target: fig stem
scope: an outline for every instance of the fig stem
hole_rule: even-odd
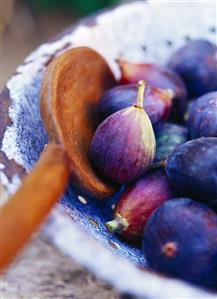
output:
[[[136,106],[142,109],[143,109],[143,101],[145,86],[145,82],[144,80],[140,80],[139,82],[138,80],[138,88],[137,101]]]
[[[114,219],[115,220],[110,221],[105,224],[106,227],[110,232],[121,233],[126,230],[127,230],[129,224],[128,224],[127,220],[123,217],[118,217]]]

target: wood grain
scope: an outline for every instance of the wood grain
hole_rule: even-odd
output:
[[[98,101],[105,90],[115,85],[115,80],[112,73],[104,59],[98,53],[91,49],[86,47],[79,47],[68,51],[56,58],[47,68],[43,81],[41,91],[41,114],[47,131],[51,139],[62,144],[70,160],[71,181],[74,186],[89,195],[101,199],[108,197],[114,194],[116,189],[101,178],[97,174],[92,167],[89,157],[89,151],[90,143],[96,127],[96,109]]]

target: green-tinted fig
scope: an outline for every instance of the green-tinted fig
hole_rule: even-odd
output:
[[[160,161],[166,159],[169,154],[180,144],[185,143],[188,139],[188,130],[184,126],[178,125],[171,123],[165,123],[156,133],[156,152],[155,161]]]

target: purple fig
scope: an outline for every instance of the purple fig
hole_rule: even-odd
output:
[[[145,86],[144,81],[139,81],[138,88],[138,96],[136,104],[118,111],[110,116],[101,123],[94,134],[91,144],[90,151],[90,158],[93,164],[93,165],[100,174],[111,181],[119,183],[125,183],[136,180],[145,173],[153,161],[155,154],[155,137],[150,120],[143,108],[143,97]]]
[[[131,184],[120,197],[115,206],[114,215],[114,220],[107,222],[106,226],[110,231],[115,232],[120,234],[124,239],[129,240],[134,242],[141,241],[143,230],[145,225],[153,211],[157,208],[164,202],[169,199],[174,197],[174,192],[168,181],[166,176],[163,170],[156,170],[148,173],[136,182]]]
[[[120,82],[122,84],[136,83],[138,80],[138,78],[142,78],[144,80],[149,84],[154,87],[165,89],[170,89],[173,91],[174,95],[172,102],[172,107],[170,115],[172,119],[178,121],[182,120],[186,107],[186,100],[187,92],[184,84],[181,78],[176,73],[169,69],[155,64],[143,64],[145,63],[137,64],[132,64],[127,62],[123,60],[119,60],[120,67],[122,76]]]
[[[176,51],[172,56],[168,63],[169,67],[179,74],[185,83],[190,97],[197,97],[202,95],[211,91],[217,90],[217,46],[206,40],[193,40],[187,42],[184,46]]]
[[[137,84],[127,84],[125,85],[120,85],[106,91],[100,100],[98,107],[98,118],[100,122],[102,121],[110,115],[122,109],[130,106],[136,103],[137,93]],[[165,90],[157,88],[152,87],[147,84],[145,89],[143,106],[146,112],[150,119],[154,129],[158,128],[160,124],[167,119],[172,104],[173,92],[170,90]]]
[[[149,219],[144,229],[143,244],[143,252],[150,268],[156,271],[197,284],[214,289],[217,285],[217,216],[215,212],[207,206],[189,198],[176,198],[163,203],[159,208],[155,210]],[[201,296],[205,299],[207,297]],[[193,296],[192,298],[198,298]]]
[[[184,196],[188,196],[200,200],[214,208],[217,208],[217,141],[217,137],[202,137],[200,138],[194,139],[177,146],[175,150],[169,155],[164,165],[167,176],[171,183],[177,191],[179,193]]]
[[[189,112],[188,125],[190,135],[192,139],[203,137],[217,137],[217,91],[215,92],[211,92],[202,96],[202,97],[198,98],[191,107]]]

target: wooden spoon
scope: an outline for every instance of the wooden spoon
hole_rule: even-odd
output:
[[[94,51],[89,48],[83,47],[79,47],[66,52],[58,58],[53,61],[46,71],[41,90],[41,114],[46,128],[50,138],[56,142],[63,144],[65,150],[71,162],[71,181],[74,186],[91,196],[98,198],[105,198],[114,194],[115,189],[97,175],[90,164],[89,155],[89,151],[90,143],[96,127],[96,109],[99,99],[105,90],[111,88],[115,83],[114,78],[104,59]]]
[[[69,161],[63,150],[62,146],[51,143],[44,150],[38,162],[31,173],[24,179],[21,186],[18,190],[15,195],[11,197],[1,209],[0,220],[1,231],[0,234],[0,271],[7,265],[29,238],[38,226],[45,218],[64,190],[67,184],[69,176]]]
[[[113,76],[108,66],[103,58],[97,53],[89,48],[81,47],[66,52],[54,60],[48,67],[42,83],[41,94],[41,112],[44,123],[49,135],[50,141],[48,145],[44,150],[37,164],[30,175],[25,178],[21,186],[14,196],[2,207],[1,212],[0,224],[2,229],[0,235],[0,269],[6,266],[29,238],[38,226],[44,219],[57,201],[67,185],[70,173],[72,176],[72,182],[76,187],[90,195],[99,198],[104,198],[110,196],[115,192],[115,188],[109,185],[99,177],[93,170],[89,161],[89,147],[91,139],[95,129],[95,121],[96,106],[100,97],[105,90],[114,85],[115,81]]]

